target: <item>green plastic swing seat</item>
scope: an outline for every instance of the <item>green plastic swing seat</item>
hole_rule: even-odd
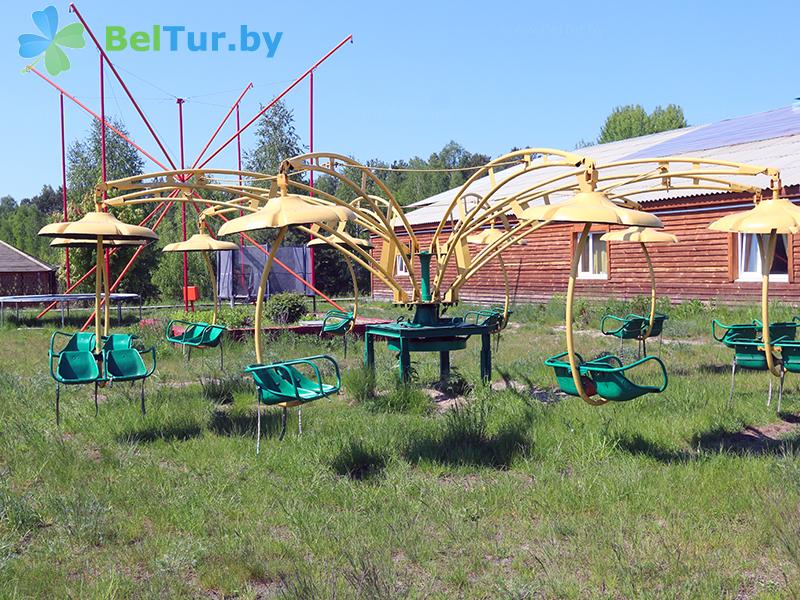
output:
[[[712,336],[715,340],[720,342],[729,347],[734,343],[739,342],[753,342],[760,339],[761,326],[757,321],[747,324],[739,324],[727,325],[722,323],[716,319],[712,319]]]
[[[140,350],[133,348],[126,348],[104,351],[103,355],[104,361],[104,370],[105,378],[111,382],[118,381],[130,381],[143,380],[149,377],[154,371],[156,367],[156,352],[154,346],[146,350]],[[143,356],[148,353],[151,355],[151,367],[148,369],[144,363]]]
[[[138,336],[131,334],[109,334],[111,335],[101,337],[103,342],[102,349],[105,351],[133,348],[134,340],[138,339]]]
[[[335,335],[347,333],[354,319],[353,313],[336,309],[331,309],[324,314],[321,332]]]
[[[600,326],[601,332],[605,335],[615,337],[619,339],[633,339],[642,340],[647,332],[649,325],[649,317],[635,314],[628,314],[623,317],[607,314],[601,320]],[[657,337],[662,334],[664,323],[669,317],[662,313],[656,313],[654,317],[653,326],[648,337]],[[605,327],[608,321],[608,329]]]
[[[472,324],[483,327],[488,327],[492,333],[496,332],[503,324],[505,312],[504,309],[497,307],[493,307],[486,309],[480,309],[468,311],[464,314],[462,322]],[[509,311],[508,316],[510,317],[513,311]]]
[[[268,405],[284,404],[289,405],[300,405],[335,394],[340,390],[341,382],[339,367],[335,360],[329,355],[318,355],[309,357],[273,363],[265,365],[256,364],[247,366],[245,372],[250,373],[255,381],[257,392],[257,398],[259,402]],[[329,362],[333,367],[335,374],[335,384],[325,384],[320,371],[319,361]],[[316,378],[311,379],[298,369],[294,365],[304,365],[310,367]]]
[[[57,361],[55,370],[53,370],[53,361],[51,356],[51,376],[59,383],[66,385],[77,385],[93,383],[100,379],[100,373],[98,365],[92,352],[80,350],[76,351],[65,351],[59,353],[57,357]]]
[[[647,356],[625,366],[619,357],[612,355],[608,355],[586,362],[577,354],[581,381],[587,394],[591,396],[597,395],[606,400],[620,402],[632,400],[646,394],[663,392],[667,388],[668,382],[668,376],[664,363],[657,356]],[[553,368],[561,391],[571,396],[579,396],[572,377],[572,372],[568,360],[564,360],[568,353],[564,352],[546,359],[544,364]],[[658,386],[641,385],[633,382],[626,375],[626,371],[630,370],[650,361],[655,361],[660,368],[663,375],[663,382]]]
[[[87,332],[79,332],[71,333],[58,330],[51,335],[49,350],[50,355],[57,355],[62,352],[67,351],[87,351],[92,352],[95,347],[95,334]],[[67,338],[65,345],[57,352],[55,346],[56,340],[62,338]]]
[[[181,345],[196,347],[217,347],[222,341],[226,327],[222,325],[214,325],[202,322],[192,322],[174,319],[167,324],[166,331],[166,337],[167,341]],[[179,334],[174,333],[174,325],[179,324],[184,327],[183,331]]]

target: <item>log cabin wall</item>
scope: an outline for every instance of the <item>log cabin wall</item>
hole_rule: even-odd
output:
[[[652,244],[648,246],[657,278],[658,294],[674,301],[695,299],[729,302],[751,302],[760,299],[760,281],[741,281],[738,266],[738,235],[711,231],[707,225],[722,216],[751,207],[752,203],[746,198],[729,195],[713,195],[679,200],[661,200],[645,204],[644,209],[659,214],[666,230],[678,236],[679,244]],[[580,225],[552,224],[526,237],[526,246],[516,246],[504,251],[503,258],[509,275],[512,299],[518,302],[538,302],[566,292],[571,254]],[[607,244],[608,267],[607,279],[578,279],[577,292],[580,296],[595,298],[628,298],[649,294],[649,279],[646,261],[638,244],[611,243]],[[461,288],[460,300],[481,303],[497,303],[503,299],[503,278],[497,262],[493,260]],[[770,284],[771,299],[800,304],[800,264],[800,235],[790,235],[788,246],[788,281],[775,281]],[[390,290],[379,280],[373,277],[372,292],[376,299],[391,299]],[[415,228],[422,248],[430,243],[434,226],[424,225]],[[456,268],[448,266],[446,281],[452,281]],[[608,226],[597,226],[592,231],[608,231]],[[373,240],[377,245],[373,252],[380,253],[380,240]]]

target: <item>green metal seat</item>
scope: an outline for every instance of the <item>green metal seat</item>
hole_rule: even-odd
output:
[[[81,332],[70,333],[57,330],[51,336],[49,350],[49,354],[57,356],[60,352],[67,351],[87,351],[92,352],[95,347],[95,333]],[[64,346],[58,352],[55,348],[56,341],[62,338],[67,338]]]
[[[297,406],[338,393],[341,387],[341,379],[338,365],[332,357],[327,355],[319,355],[292,360],[272,363],[266,365],[254,364],[246,367],[245,372],[250,373],[256,385],[256,397],[259,410],[258,416],[257,453],[260,445],[260,421],[261,415],[260,406],[264,404],[273,406],[277,405],[283,407],[281,440],[285,434],[288,407]],[[326,362],[333,366],[335,377],[335,383],[324,383],[320,368],[320,362]],[[309,377],[296,367],[301,365],[310,368],[315,377]]]
[[[322,333],[337,334],[344,334],[348,332],[353,321],[354,317],[353,313],[336,309],[331,309],[324,314],[322,325]]]
[[[210,324],[203,322],[195,322],[173,319],[168,322],[165,332],[167,341],[182,346],[187,360],[191,359],[191,348],[220,348],[220,368],[224,370],[224,360],[223,337],[227,328],[223,325]],[[174,325],[183,326],[183,331],[176,335]]]
[[[135,340],[139,337],[132,334],[123,334],[115,333],[107,336],[103,336],[102,339],[103,344],[101,348],[105,351],[132,348]]]
[[[463,322],[472,324],[483,327],[489,327],[491,334],[499,331],[503,326],[505,312],[503,308],[496,307],[492,307],[487,309],[480,309],[468,311],[463,315]],[[512,311],[509,311],[508,316],[512,315]]]
[[[663,392],[668,384],[668,377],[665,365],[657,356],[646,356],[625,366],[619,357],[612,355],[603,356],[586,362],[577,354],[582,385],[589,396],[598,395],[607,401],[622,402],[632,400],[646,394]],[[545,359],[545,365],[552,367],[555,372],[557,381],[562,392],[574,396],[579,396],[572,377],[571,365],[563,359],[568,354],[565,352]],[[626,372],[651,361],[655,361],[660,368],[663,375],[663,381],[659,386],[641,385],[632,381],[627,377]]]
[[[650,322],[649,316],[645,316],[631,313],[621,317],[609,314],[602,317],[600,324],[600,330],[604,335],[620,339],[620,355],[624,355],[624,339],[636,339],[639,344],[639,355],[646,355],[646,339],[650,337],[662,337],[665,320],[669,319],[667,315],[662,313],[655,313],[652,328],[648,334]]]
[[[142,414],[145,414],[144,382],[155,370],[157,362],[155,347],[144,350],[140,350],[133,348],[126,348],[104,351],[103,355],[104,377],[112,384],[117,381],[125,381],[134,382],[140,379],[141,383],[140,401]],[[151,365],[148,370],[142,357],[148,352],[151,356]]]
[[[756,341],[760,339],[761,335],[761,326],[755,319],[752,323],[746,324],[739,324],[727,325],[722,323],[716,319],[712,319],[712,337],[716,340],[731,348],[733,343],[738,342]]]
[[[355,317],[353,312],[349,312],[336,309],[331,309],[324,314],[320,335],[321,336],[325,334],[336,335],[341,335],[343,338],[344,357],[347,358],[347,335],[351,330],[353,326]]]

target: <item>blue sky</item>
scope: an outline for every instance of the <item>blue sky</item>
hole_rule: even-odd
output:
[[[315,148],[356,156],[358,160],[426,157],[453,138],[470,150],[498,156],[516,145],[573,148],[578,140],[595,138],[604,118],[615,105],[641,102],[647,109],[672,102],[682,105],[692,125],[789,105],[800,92],[796,46],[788,33],[800,17],[800,2],[691,2],[424,2],[410,0],[385,6],[381,2],[163,1],[117,2],[78,0],[78,8],[102,40],[107,25],[124,26],[128,34],[155,26],[182,25],[188,30],[237,34],[242,24],[255,31],[284,32],[273,58],[262,52],[191,52],[187,50],[151,52],[120,51],[110,56],[174,157],[178,156],[177,96],[188,98],[184,108],[187,162],[192,160],[247,82],[255,84],[242,105],[243,122],[350,32],[355,38],[315,72]],[[20,72],[27,62],[18,55],[18,35],[37,32],[30,14],[51,4],[45,1],[8,3],[0,27],[0,69],[4,88],[0,98],[3,143],[0,147],[0,194],[20,198],[37,193],[43,183],[60,184],[58,94],[35,76]],[[89,41],[85,48],[67,52],[73,66],[53,79],[96,111],[99,105],[98,54]],[[107,74],[106,112],[123,120],[137,142],[156,155],[157,150],[113,76]],[[308,85],[304,82],[286,97],[304,144],[308,139]],[[67,102],[67,142],[86,134],[90,118]],[[235,145],[211,163],[220,167],[235,167]],[[54,2],[62,26],[74,21],[64,2]],[[223,131],[220,141],[234,132],[232,121]],[[250,131],[242,138],[245,149],[253,144]]]

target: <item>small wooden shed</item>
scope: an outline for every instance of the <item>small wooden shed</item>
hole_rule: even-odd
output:
[[[53,294],[57,292],[56,268],[42,262],[30,255],[0,240],[0,296],[15,295]]]

